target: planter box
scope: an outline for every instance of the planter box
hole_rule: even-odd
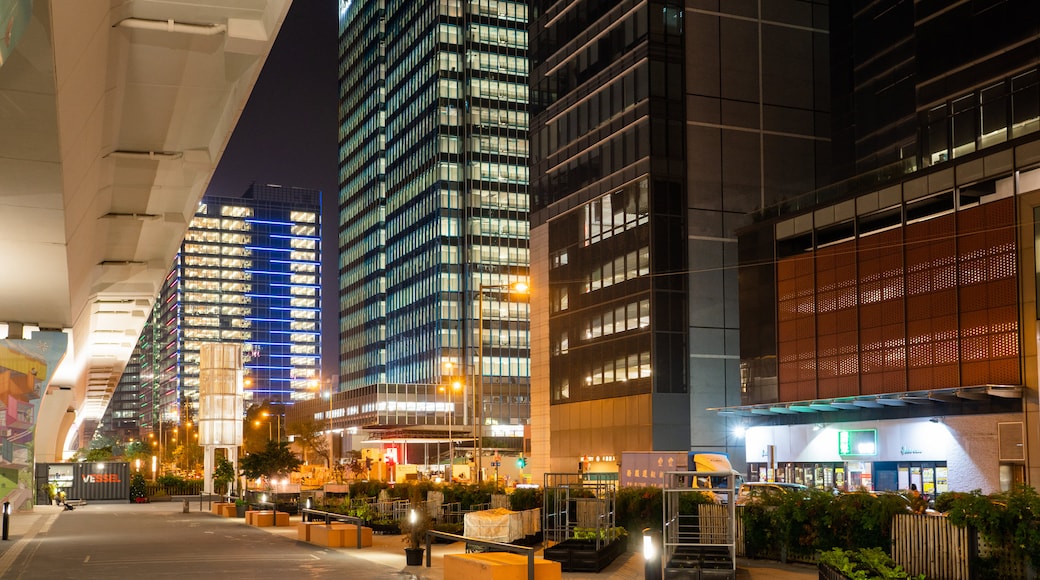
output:
[[[527,578],[527,557],[517,554],[498,552],[487,552],[471,554],[446,554],[443,561],[445,578],[462,578],[476,580],[510,580]],[[559,580],[561,576],[561,564],[537,557],[534,560],[534,580]]]
[[[596,542],[589,540],[578,540],[570,539],[545,549],[544,554],[545,559],[559,562],[563,572],[599,572],[608,565],[625,550],[625,541],[622,537],[604,545],[597,551]]]
[[[849,578],[836,569],[826,564],[820,563],[818,567],[819,580],[849,580]]]

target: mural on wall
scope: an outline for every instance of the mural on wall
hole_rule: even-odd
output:
[[[2,37],[0,37],[0,67],[5,63],[17,44],[28,25],[32,14],[32,0],[0,0],[0,26],[2,26]]]
[[[67,334],[60,332],[35,332],[29,340],[9,339],[0,340],[0,497],[17,507],[30,500],[32,496],[33,437],[40,403],[55,369],[67,350]]]

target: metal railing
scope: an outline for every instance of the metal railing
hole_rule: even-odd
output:
[[[527,573],[528,580],[534,580],[535,576],[535,569],[534,565],[535,549],[532,547],[524,547],[511,544],[487,540],[477,539],[455,534],[430,530],[426,532],[425,541],[426,558],[425,565],[427,568],[432,567],[432,549],[431,551],[432,538],[440,538],[451,539],[457,541],[463,541],[469,544],[475,544],[496,549],[496,551],[505,551],[527,556]]]
[[[330,526],[333,520],[354,524],[356,528],[357,536],[357,549],[362,549],[362,528],[364,523],[363,519],[353,516],[333,513],[307,508],[300,510],[304,521],[312,522],[322,520],[324,521],[326,526]]]

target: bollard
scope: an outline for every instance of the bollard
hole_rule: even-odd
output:
[[[643,533],[644,578],[646,580],[661,580],[663,575],[660,548],[660,533],[655,531],[650,528],[644,528]]]
[[[189,513],[189,501],[188,499],[184,499],[183,506],[183,513]]]
[[[7,542],[9,535],[9,522],[10,506],[10,502],[4,500],[3,504],[2,525],[2,540]]]

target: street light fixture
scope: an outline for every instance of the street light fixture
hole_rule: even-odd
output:
[[[477,418],[475,427],[477,454],[476,464],[477,470],[477,483],[483,482],[482,465],[483,439],[484,416],[483,409],[484,398],[483,347],[483,304],[484,290],[500,288],[508,289],[510,293],[525,294],[529,293],[529,286],[524,282],[502,284],[488,284],[480,283],[478,287],[478,322],[477,389],[475,414]]]
[[[454,451],[453,426],[455,413],[454,392],[464,389],[461,381],[457,380],[453,380],[451,384],[450,389],[443,386],[439,390],[445,392],[448,398],[449,405],[448,412],[449,457],[448,467],[446,473],[446,481],[450,484],[453,480],[453,470],[455,454]]]
[[[274,413],[267,411],[261,412],[261,416],[266,417],[268,421],[269,431],[269,439],[273,439],[270,434],[270,426],[271,428],[270,418],[273,416],[277,419],[277,433],[280,435],[278,440],[280,443],[282,438],[281,423],[281,418],[280,414]]]

